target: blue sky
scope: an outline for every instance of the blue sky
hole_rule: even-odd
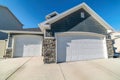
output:
[[[83,2],[87,3],[92,9],[96,12],[107,22],[114,28],[117,30],[120,30],[120,0],[0,0],[0,5],[2,5],[7,6],[18,19],[24,24],[24,28],[29,28],[38,27],[38,25],[39,23],[44,21],[45,20],[45,16],[50,13],[54,11],[57,11],[59,13],[63,12]]]

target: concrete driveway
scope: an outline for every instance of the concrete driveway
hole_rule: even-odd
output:
[[[15,72],[15,71],[21,67],[22,67],[23,64],[27,63],[27,61],[28,61],[32,58],[10,58],[8,59],[2,59],[0,62],[0,80],[6,80],[10,75],[11,77],[11,74]]]
[[[22,66],[14,73],[10,76],[9,76],[7,80],[120,80],[120,59],[103,59],[87,61],[70,62],[68,63],[52,64],[43,64],[42,59],[41,57],[34,57],[32,58],[26,63]]]

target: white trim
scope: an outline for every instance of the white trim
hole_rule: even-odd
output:
[[[55,37],[44,37],[44,39],[55,39]]]
[[[46,34],[46,30],[45,29],[43,33],[45,34],[43,35],[45,39]]]
[[[39,26],[43,26],[45,27],[40,27],[40,28],[42,32],[46,29],[51,29],[51,25],[49,24],[44,25],[43,23],[37,25]]]
[[[24,33],[29,34],[43,34],[43,32],[30,31],[23,31],[11,30],[0,30],[0,32],[9,33],[15,33],[18,34],[16,33],[26,34]]]
[[[46,30],[44,30],[44,38],[47,39],[55,39],[55,37],[46,37]]]
[[[106,38],[105,36],[103,41],[105,42],[103,42],[104,46],[104,56],[107,60],[108,59],[108,55],[107,46]]]
[[[14,51],[15,47],[14,49],[15,41],[15,37],[13,35],[12,40],[12,58],[13,56]]]
[[[85,3],[84,2],[82,3],[81,4],[74,7],[60,14],[59,15],[52,18],[46,21],[42,22],[39,26],[41,29],[42,31],[43,29],[46,24],[47,23],[51,23],[49,24],[56,22],[56,21],[61,19],[66,16],[80,9],[81,8],[85,9],[89,14],[93,17],[102,25],[107,29],[109,30],[116,31],[104,20],[94,11]]]
[[[56,63],[58,63],[57,60],[57,38],[54,40],[56,40],[55,47],[56,45],[55,49],[56,55]]]
[[[8,33],[7,45],[7,49],[9,45],[9,40],[10,34]]]

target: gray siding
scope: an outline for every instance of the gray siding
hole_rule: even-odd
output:
[[[46,30],[46,36],[50,36],[48,37],[53,36],[54,36],[55,31],[56,32],[60,32],[73,31],[77,31],[92,32],[102,34],[107,34],[106,29],[97,21],[87,12],[83,9],[81,9],[77,11],[59,20],[52,24],[51,25],[51,30]],[[81,18],[80,13],[83,12],[85,13],[85,18]]]
[[[8,34],[0,32],[0,40],[3,40],[8,38]]]
[[[22,29],[22,25],[16,18],[9,10],[9,9],[5,7],[1,7],[0,5],[0,30],[18,30]],[[0,39],[6,39],[7,38],[7,34],[4,34],[0,32]]]
[[[89,17],[85,20],[81,22],[69,30],[70,31],[78,31],[91,32],[102,34],[107,34],[106,29],[99,23],[91,16]]]

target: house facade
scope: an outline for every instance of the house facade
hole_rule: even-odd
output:
[[[39,24],[40,30],[38,31],[27,31],[5,30],[1,30],[1,32],[4,32],[10,34],[9,38],[8,39],[8,43],[10,43],[9,47],[12,49],[12,57],[16,57],[33,56],[42,56],[44,57],[44,61],[45,63],[58,62],[65,62],[74,61],[85,60],[110,58],[114,56],[113,45],[111,38],[108,36],[110,36],[109,32],[114,32],[114,29],[108,24],[98,15],[86,4],[84,3],[81,4],[64,12],[60,14],[59,14],[56,12],[54,12],[46,16],[46,21],[43,22]]]
[[[110,31],[114,32],[114,29],[109,25],[99,16],[88,6],[84,3],[83,3],[67,11],[62,13],[63,14],[58,14],[58,15],[42,23],[41,23],[40,27],[43,32],[44,32],[43,51],[45,57],[45,61],[62,62],[71,61],[82,60],[86,60],[100,58],[108,58],[113,56],[113,50],[112,41],[110,40],[108,32]],[[49,58],[48,56],[49,54]]]

